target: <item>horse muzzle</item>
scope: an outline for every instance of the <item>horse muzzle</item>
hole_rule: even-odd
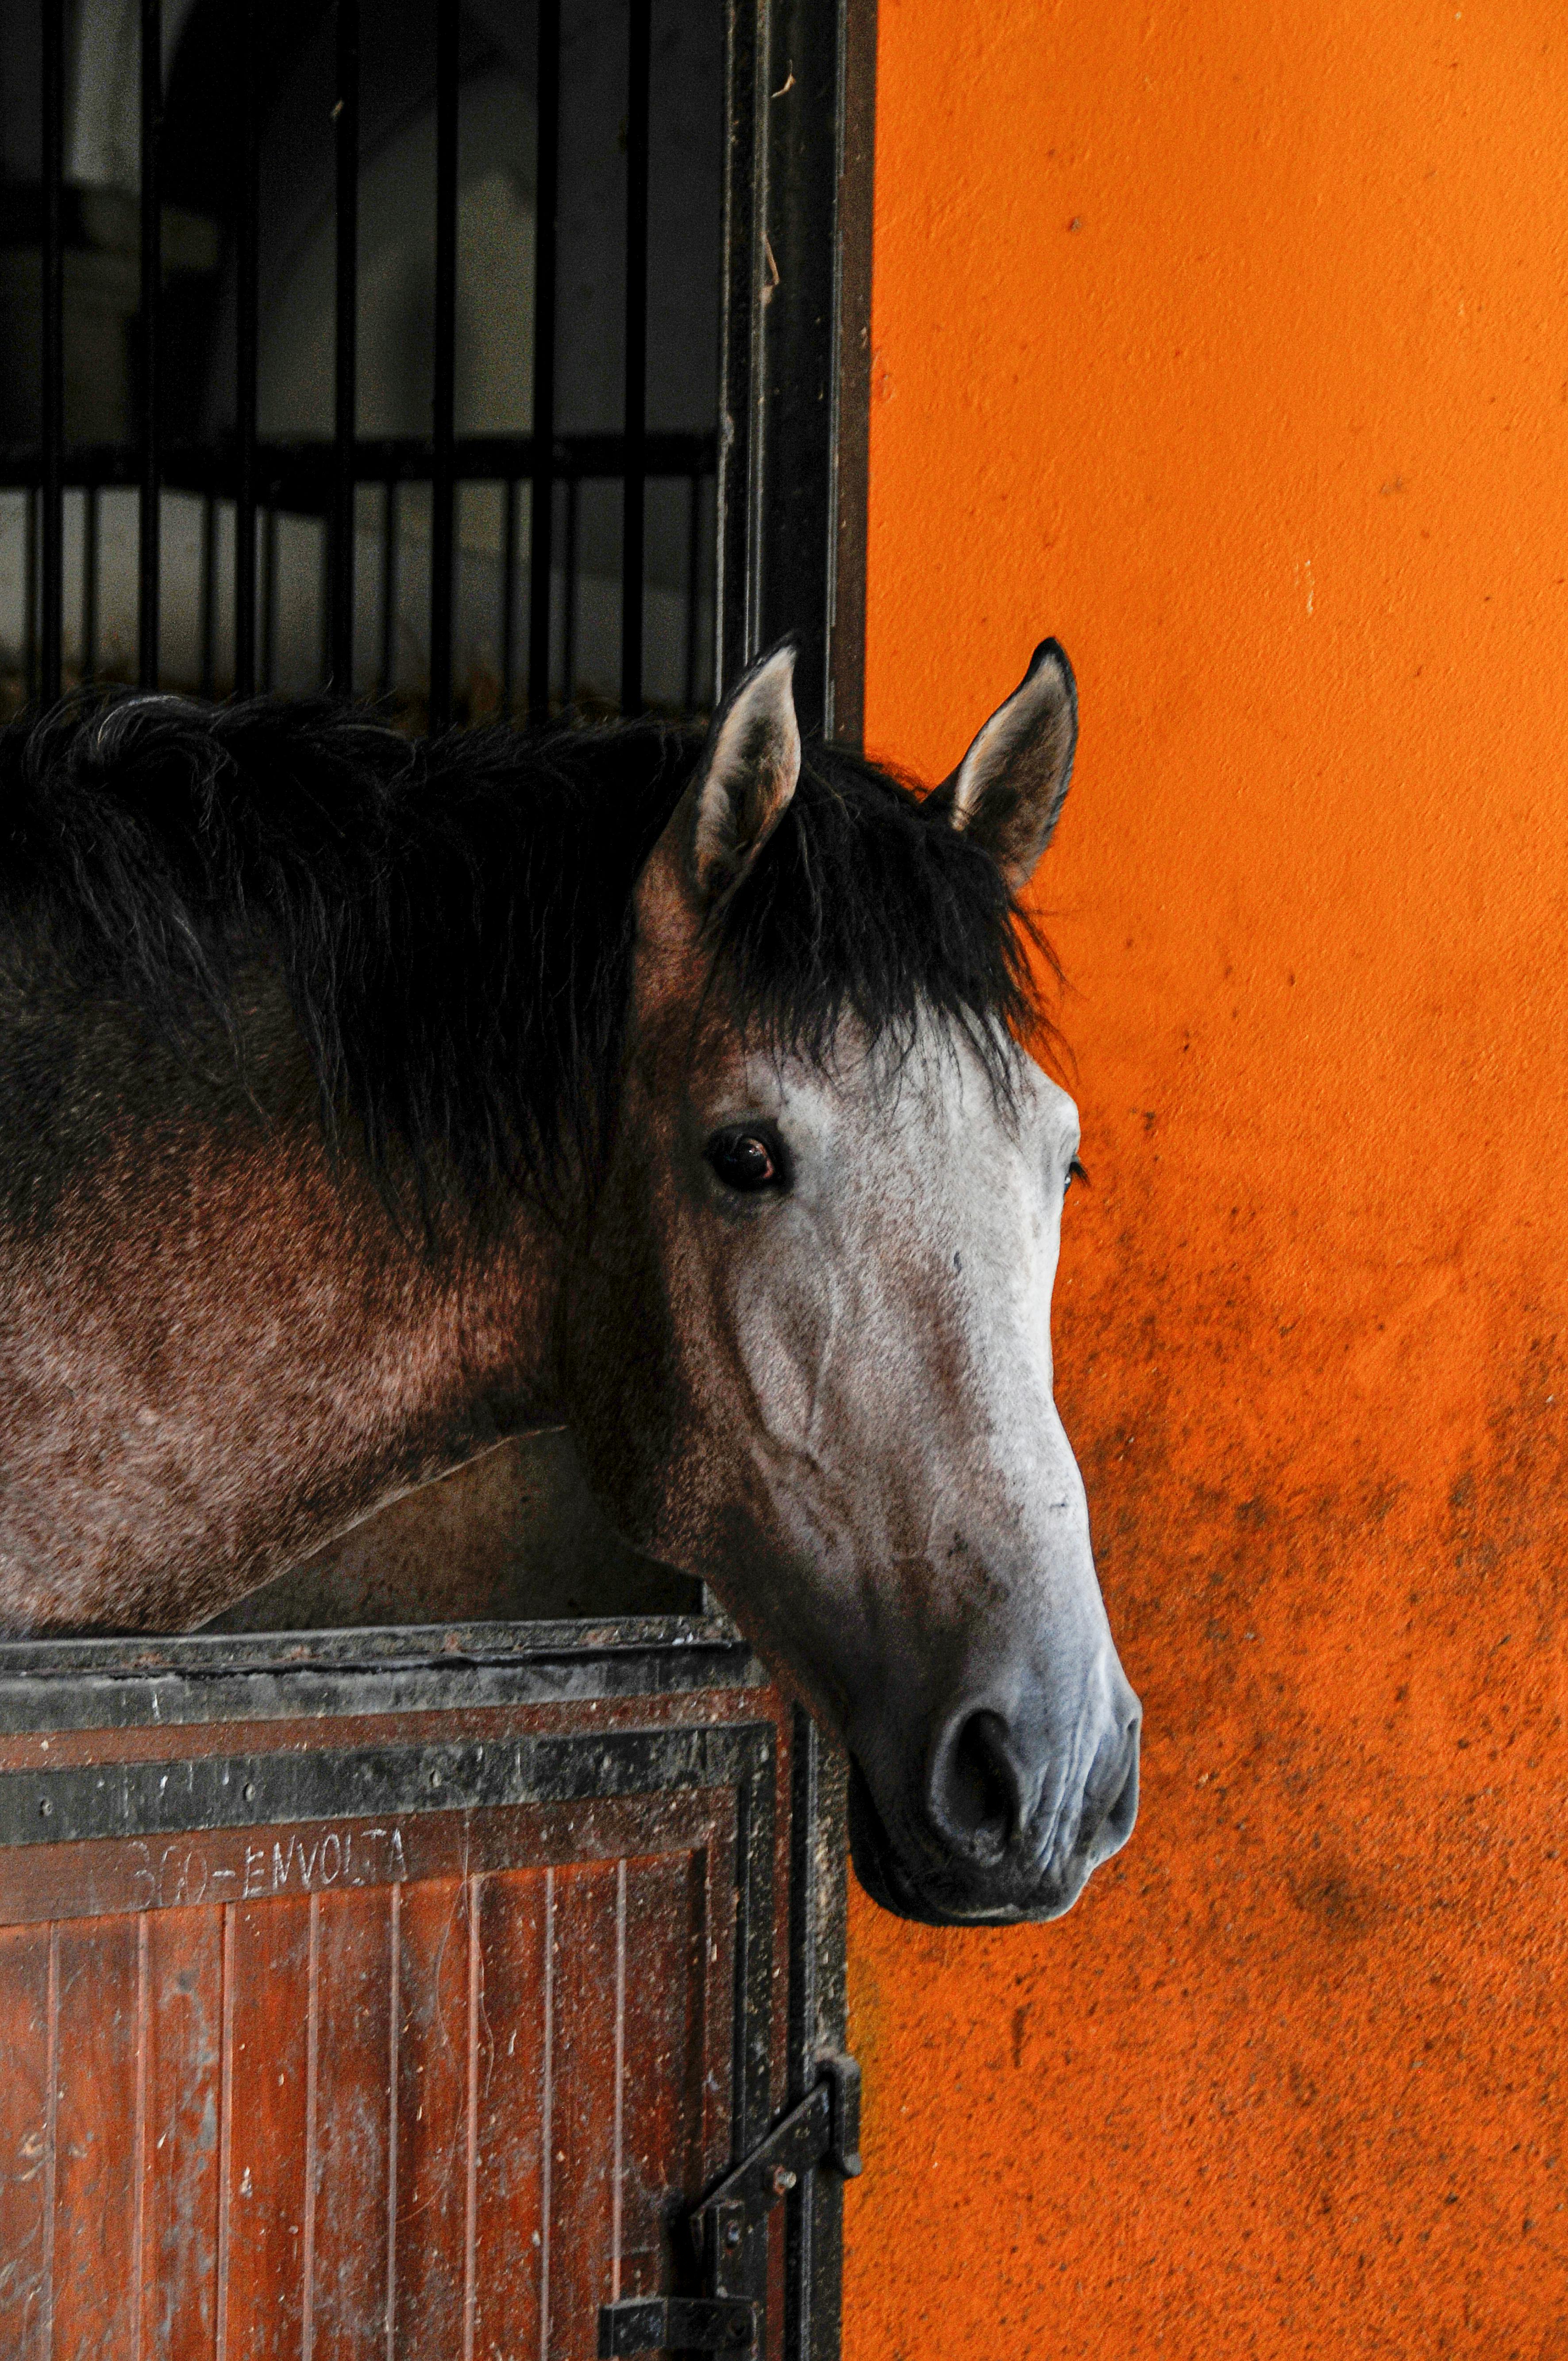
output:
[[[858,1759],[851,1757],[849,1817],[852,1858],[858,1879],[874,1901],[895,1915],[928,1925],[1006,1924],[1051,1920],[1071,1908],[1095,1870],[1120,1850],[1132,1831],[1137,1808],[1141,1707],[1123,1680],[1080,1754],[1089,1756],[1086,1775],[1058,1786],[1046,1803],[1049,1770],[1007,1717],[989,1706],[953,1714],[931,1749],[919,1795],[909,1797],[896,1835],[879,1808],[871,1782]]]

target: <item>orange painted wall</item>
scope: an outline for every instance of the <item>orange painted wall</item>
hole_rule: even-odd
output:
[[[881,0],[868,740],[936,776],[1053,629],[1080,669],[1084,733],[1071,803],[1039,886],[1075,990],[1067,1005],[1092,1188],[1069,1201],[1057,1322],[1060,1399],[1086,1471],[1112,1620],[1147,1711],[1142,1819],[1129,1849],[1058,1927],[987,1935],[906,1929],[857,1899],[852,1924],[853,2028],[869,2070],[868,2176],[850,2200],[850,2361],[959,2361],[959,2356],[1568,2356],[1568,1833],[1561,1583],[1568,1521],[1568,19],[1552,0]]]

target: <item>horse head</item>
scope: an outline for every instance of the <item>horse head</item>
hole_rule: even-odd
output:
[[[1072,672],[1049,641],[946,783],[924,801],[872,766],[828,748],[803,756],[787,644],[754,664],[718,716],[697,768],[641,877],[620,1107],[561,1311],[567,1413],[591,1481],[629,1539],[709,1582],[779,1669],[840,1732],[851,1754],[851,1832],[860,1878],[886,1906],[927,1922],[1004,1922],[1059,1916],[1130,1832],[1135,1812],[1140,1708],[1119,1664],[1097,1584],[1083,1484],[1054,1401],[1049,1317],[1063,1204],[1079,1143],[1073,1102],[1019,1046],[1027,964],[1016,899],[1053,831],[1069,784],[1078,726]]]

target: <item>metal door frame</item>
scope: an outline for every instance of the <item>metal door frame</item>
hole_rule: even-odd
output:
[[[727,41],[726,275],[718,470],[718,569],[717,680],[727,686],[755,653],[788,631],[803,642],[795,688],[803,726],[857,746],[862,737],[877,0],[729,0]]]
[[[773,639],[792,632],[802,643],[795,686],[803,728],[859,747],[863,738],[877,0],[727,0],[724,298],[717,480],[718,548],[715,678],[722,690]],[[806,2095],[820,2055],[847,2048],[847,1763],[798,1704],[794,1709],[791,1815],[788,2103]],[[835,2361],[840,2347],[843,2184],[835,2173],[817,2172],[789,2198],[785,2349],[792,2361]]]

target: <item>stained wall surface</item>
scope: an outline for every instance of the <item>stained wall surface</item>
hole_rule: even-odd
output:
[[[868,2174],[850,2202],[850,2361],[962,2361],[962,2356],[1568,2356],[1568,1942],[1562,1587],[1568,1486],[1568,20],[1546,0],[881,0],[868,740],[936,777],[1050,629],[1079,667],[1084,733],[1070,805],[1037,887],[1073,986],[1065,1006],[1092,1186],[1069,1200],[1056,1323],[1060,1401],[1084,1466],[1111,1618],[1146,1709],[1144,1806],[1133,1843],[1059,1926],[1003,1933],[931,1933],[854,1906],[853,2032],[869,2067]]]

